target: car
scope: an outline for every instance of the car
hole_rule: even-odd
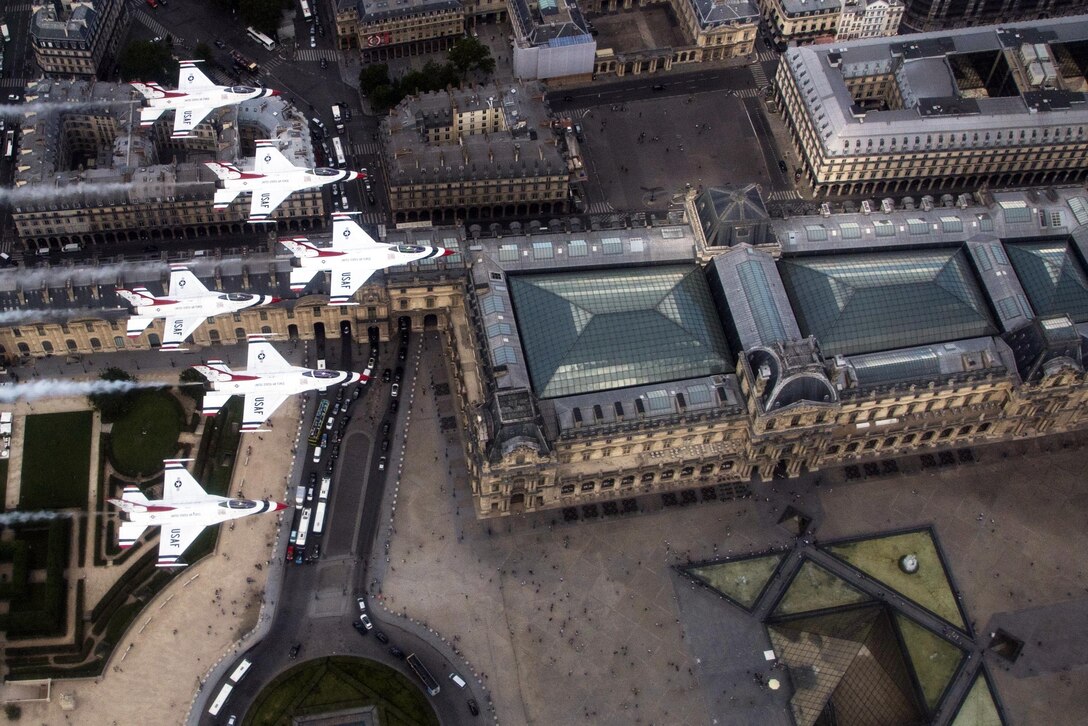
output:
[[[345,209],[348,208],[349,204],[346,194],[342,195],[341,196],[341,204]]]
[[[315,488],[313,485],[310,485],[307,490],[306,496],[306,500],[312,502],[314,498]]]
[[[662,91],[666,89],[665,85],[661,84],[656,84],[652,86],[651,85],[651,90],[656,92],[657,91]]]
[[[332,429],[336,419],[332,416],[330,416],[327,421],[325,427],[327,431]]]
[[[397,366],[394,375],[394,381],[399,384],[402,381],[404,370],[402,366]]]
[[[375,357],[373,355],[369,358],[367,368],[373,369],[375,367],[376,361]]]
[[[392,399],[390,406],[390,412],[396,414],[399,409],[399,403],[398,399]]]
[[[357,605],[361,613],[366,611],[366,606],[365,599],[360,596],[357,600]]]
[[[226,46],[225,42],[219,39],[215,39],[214,43],[218,49],[224,49]]]
[[[467,703],[468,709],[473,716],[479,716],[479,708],[476,701],[473,699],[468,699]]]
[[[362,623],[358,621],[354,621],[352,624],[354,628],[358,631],[360,635],[364,636],[368,635],[368,630],[364,627]]]
[[[779,158],[778,162],[778,166],[779,168],[782,173],[786,173],[787,171],[787,166],[785,161]]]
[[[387,457],[383,456],[379,458],[378,467],[379,471],[385,471],[387,462]]]
[[[233,714],[231,714],[227,722],[227,726],[235,726],[235,725],[237,721],[237,716]]]
[[[289,658],[293,659],[297,658],[298,655],[301,649],[301,643],[295,643],[291,648],[289,652]]]
[[[152,41],[152,42],[157,43],[161,41],[163,37],[159,36],[155,36]]]
[[[303,564],[305,551],[300,547],[296,552],[294,563],[297,565]]]
[[[338,400],[334,405],[331,415],[334,417],[340,413],[341,405],[340,399],[343,397],[338,396]]]
[[[323,69],[327,69],[328,66],[328,62],[326,58],[322,57],[320,60],[320,67]]]
[[[311,472],[309,478],[309,486],[314,487],[317,482],[317,476],[316,472]]]
[[[314,448],[314,450],[312,459],[313,463],[319,463],[321,459],[322,453],[322,448],[319,446]]]
[[[339,457],[340,453],[340,445],[337,443],[332,447],[331,456],[335,459]]]
[[[290,562],[294,560],[295,552],[295,544],[289,544],[286,551],[285,561]]]
[[[329,436],[327,432],[322,434],[319,441],[319,446],[324,449],[328,444],[328,440]],[[311,481],[311,487],[313,484]],[[331,428],[330,426],[326,428]]]
[[[383,453],[388,451],[389,447],[389,439],[383,439],[381,443],[381,450]]]
[[[330,459],[326,466],[325,473],[327,475],[332,475],[335,463],[335,460]]]
[[[313,549],[308,560],[313,561],[319,559],[320,555],[320,544],[315,543],[313,546]]]
[[[465,688],[467,684],[461,676],[455,672],[451,672],[448,676],[451,681],[460,688]]]
[[[406,360],[407,354],[407,349],[404,347],[400,347],[398,354],[398,360],[402,361],[402,362]]]
[[[383,436],[387,436],[389,434],[391,427],[391,423],[388,421],[384,421],[381,429]]]
[[[361,385],[356,385],[353,390],[351,398],[353,400],[357,400],[361,393],[362,387]]]
[[[391,395],[394,399],[399,395],[399,391],[400,385],[394,382],[391,389]]]
[[[315,49],[316,45],[316,39],[314,35],[310,35],[310,47]]]
[[[380,631],[375,631],[375,636],[378,641],[384,644],[389,644],[389,638],[385,634]]]
[[[348,412],[353,399],[348,399],[348,400],[344,402],[342,410],[342,412],[346,414]]]
[[[390,382],[392,374],[391,369],[387,368],[383,370],[382,379],[383,382]]]
[[[366,196],[369,204],[373,205],[377,204],[374,196],[370,190],[367,190]]]
[[[366,630],[369,631],[373,629],[373,625],[369,617],[366,613],[362,613],[359,618],[359,620]]]
[[[395,657],[403,659],[405,657],[405,653],[396,646],[390,646],[388,652]]]

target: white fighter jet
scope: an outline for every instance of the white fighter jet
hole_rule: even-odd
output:
[[[286,504],[264,500],[253,500],[209,495],[185,468],[184,459],[164,461],[165,475],[162,500],[150,500],[135,486],[125,487],[121,498],[107,500],[121,509],[122,522],[119,531],[119,546],[124,549],[131,547],[148,527],[161,526],[157,567],[181,567],[187,565],[178,559],[205,528],[222,522],[256,514],[279,511],[287,508]]]
[[[223,181],[223,188],[215,191],[213,207],[217,209],[226,208],[242,192],[252,192],[248,222],[268,222],[273,211],[293,192],[339,182],[355,180],[362,176],[360,172],[325,168],[308,169],[291,164],[272,140],[258,140],[256,144],[256,153],[253,171],[243,171],[231,164],[220,162],[204,162]]]
[[[440,257],[456,254],[455,250],[431,246],[395,244],[385,244],[377,242],[352,220],[350,214],[340,213],[332,215],[333,223],[332,241],[329,246],[319,247],[304,237],[282,238],[278,240],[295,255],[290,280],[291,290],[302,291],[317,273],[326,270],[331,272],[329,305],[351,305],[350,299],[359,288],[377,270],[418,260]]]
[[[246,293],[219,293],[211,291],[198,280],[195,275],[183,265],[172,265],[169,285],[165,296],[157,297],[144,287],[137,287],[130,290],[119,288],[115,291],[135,308],[135,314],[128,319],[127,333],[129,337],[139,336],[155,318],[165,318],[165,327],[161,350],[176,350],[189,335],[207,318],[251,307],[272,304],[280,300],[276,297]]]
[[[179,138],[193,136],[193,129],[215,109],[224,106],[238,104],[249,100],[281,95],[277,90],[244,86],[217,86],[194,65],[200,61],[187,60],[180,63],[179,82],[176,90],[167,90],[152,82],[132,82],[132,86],[147,99],[149,105],[141,109],[141,126],[151,126],[165,111],[174,110],[175,114],[172,137]]]
[[[234,395],[244,395],[244,407],[241,431],[255,431],[290,395],[315,390],[323,391],[332,385],[353,383],[366,378],[359,373],[291,366],[264,337],[251,335],[248,351],[247,369],[242,371],[232,371],[223,361],[215,360],[193,367],[210,382],[212,390],[204,394],[203,413],[212,416]]]

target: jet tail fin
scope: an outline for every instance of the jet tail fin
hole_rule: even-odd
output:
[[[318,271],[314,269],[296,268],[292,268],[290,275],[290,288],[292,291],[299,292],[305,289]]]
[[[132,307],[138,307],[144,305],[149,305],[153,303],[154,297],[147,288],[138,287],[131,290],[120,288],[116,289],[117,294],[127,301]]]
[[[242,172],[234,165],[222,162],[205,162],[205,165],[216,174],[218,178],[224,181],[232,180],[241,178]]]

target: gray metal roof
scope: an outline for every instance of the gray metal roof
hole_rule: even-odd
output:
[[[759,22],[759,11],[755,4],[749,0],[685,0],[693,6],[695,19],[703,30],[712,29],[719,26],[755,23]],[[842,0],[818,0],[822,2],[837,3]]]
[[[802,337],[773,258],[770,254],[742,245],[714,258],[707,270],[712,291],[723,314],[723,320],[730,334],[730,343],[744,350],[787,340],[796,340]]]
[[[361,22],[374,22],[434,12],[449,11],[458,11],[464,6],[456,0],[337,0],[337,7],[338,12],[355,7]]]

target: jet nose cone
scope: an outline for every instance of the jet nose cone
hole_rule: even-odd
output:
[[[349,380],[345,381],[345,385],[355,383],[361,380],[363,377],[362,373],[352,372],[349,377]]]
[[[347,181],[357,180],[362,176],[360,172],[354,171],[349,171],[348,174]]]
[[[269,298],[268,304],[275,304],[281,302],[282,302],[283,299],[279,297],[271,296]]]
[[[450,256],[458,253],[454,250],[450,249],[443,249],[442,252],[441,256]]]
[[[284,510],[288,508],[288,505],[284,503],[279,502],[275,502],[275,507],[274,511],[279,511]]]
[[[270,88],[270,96],[274,96],[273,97],[282,95],[280,91],[276,90],[271,90]]]

